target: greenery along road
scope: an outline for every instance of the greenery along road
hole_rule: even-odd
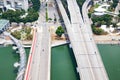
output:
[[[19,31],[17,30],[13,32],[11,32],[11,36],[12,35],[16,38],[20,40],[32,40],[33,36],[31,33],[32,28],[28,27],[25,27],[23,28]]]
[[[12,10],[8,10],[5,12],[3,12],[1,16],[0,17],[0,18],[5,19],[11,20],[9,21],[12,22],[18,22],[16,23],[23,22],[24,23],[29,22],[33,22],[37,20],[39,16],[38,12],[40,8],[40,1],[38,0],[32,0],[28,2],[32,4],[31,8],[30,6],[27,12],[28,14],[27,15],[25,13],[27,13],[23,10],[21,10],[23,9],[14,11]],[[25,15],[27,16],[22,17],[24,15]]]

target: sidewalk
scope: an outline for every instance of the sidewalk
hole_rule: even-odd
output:
[[[96,43],[103,44],[116,44],[120,43],[120,36],[118,35],[102,35],[98,36],[97,34],[97,36],[95,35],[93,36]]]

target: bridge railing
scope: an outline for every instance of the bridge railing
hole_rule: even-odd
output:
[[[30,64],[31,66],[32,57],[34,49],[34,45],[36,41],[36,29],[34,29],[33,38],[33,39],[30,52],[29,55],[27,65],[24,77],[24,80],[29,80],[30,79],[30,75],[29,77],[30,74],[30,70],[31,68]]]

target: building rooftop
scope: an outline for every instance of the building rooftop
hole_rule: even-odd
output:
[[[0,19],[0,30],[5,27],[6,24],[10,22],[8,21],[10,20]]]

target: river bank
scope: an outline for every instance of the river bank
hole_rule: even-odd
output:
[[[120,35],[93,35],[93,37],[96,43],[99,44],[120,44]]]
[[[120,35],[93,35],[94,40],[96,44],[116,44],[120,45]],[[62,38],[64,39],[58,40],[54,38],[54,40],[52,37],[52,42],[51,43],[52,47],[57,46],[68,43],[70,43],[70,41],[66,40],[66,38],[63,34]]]

